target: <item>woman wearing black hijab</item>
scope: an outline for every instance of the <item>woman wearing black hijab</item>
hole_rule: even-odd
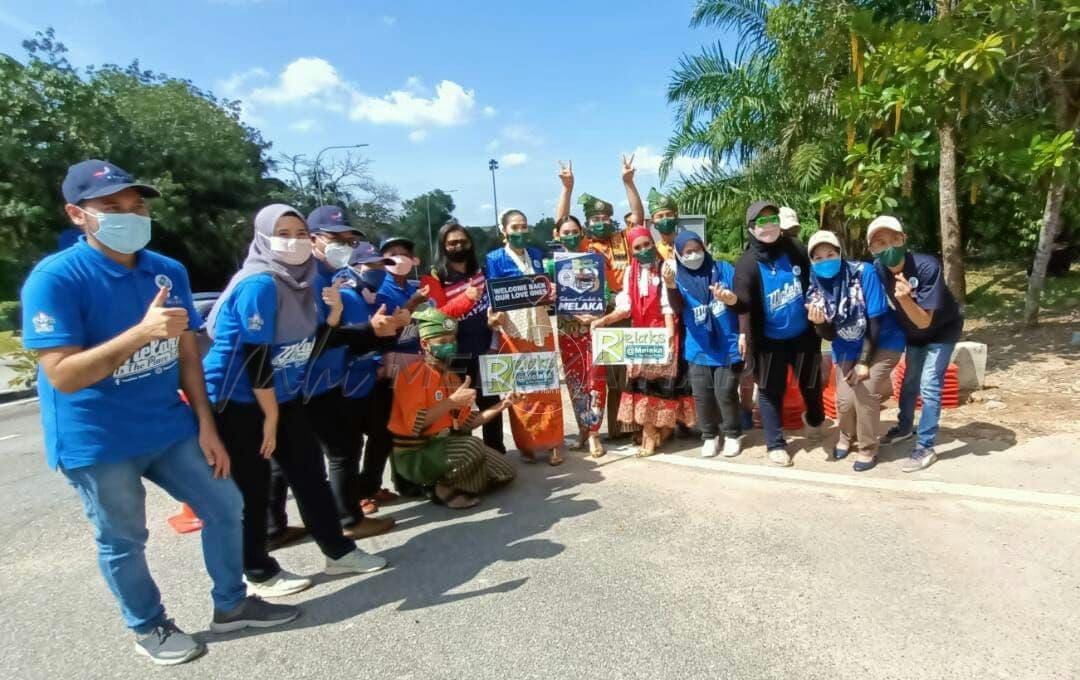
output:
[[[780,232],[779,208],[769,201],[757,201],[747,209],[746,222],[749,233],[749,246],[736,265],[733,289],[739,299],[735,309],[739,314],[739,350],[744,357],[751,357],[759,388],[759,404],[769,460],[779,466],[791,466],[791,457],[786,448],[782,425],[783,402],[789,366],[794,370],[806,407],[804,418],[807,437],[820,441],[823,421],[820,339],[807,319],[805,294],[810,282],[810,262],[804,249]]]

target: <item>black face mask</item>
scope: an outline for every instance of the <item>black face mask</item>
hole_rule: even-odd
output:
[[[471,247],[447,252],[447,259],[455,263],[459,263],[467,261],[471,257],[472,251]]]

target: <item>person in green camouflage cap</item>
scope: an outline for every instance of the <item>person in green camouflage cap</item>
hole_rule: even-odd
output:
[[[515,469],[502,454],[486,446],[482,440],[469,434],[472,430],[497,417],[521,397],[512,393],[493,406],[483,411],[474,410],[477,393],[467,375],[463,381],[448,367],[457,350],[456,338],[457,322],[433,307],[425,307],[412,315],[417,324],[425,360],[402,367],[395,380],[393,404],[388,427],[393,436],[392,466],[397,475],[428,490],[433,500],[455,509],[473,507],[490,486],[509,482],[515,477]]]
[[[662,194],[655,188],[651,188],[648,197],[648,207],[652,223],[661,238],[656,244],[658,251],[666,261],[673,262],[675,252],[674,245],[676,233],[678,229],[678,207],[676,201],[670,196]]]

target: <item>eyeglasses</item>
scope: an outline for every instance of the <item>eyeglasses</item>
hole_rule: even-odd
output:
[[[781,221],[779,215],[772,215],[768,216],[760,216],[755,219],[755,225],[758,226],[779,225]]]

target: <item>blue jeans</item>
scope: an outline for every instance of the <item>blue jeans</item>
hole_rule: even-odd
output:
[[[211,593],[216,610],[228,611],[239,605],[246,596],[246,587],[243,581],[242,534],[242,498],[232,479],[215,479],[195,437],[128,460],[61,470],[81,497],[86,515],[95,528],[99,565],[104,578],[120,605],[125,624],[136,633],[147,633],[166,619],[159,591],[150,574],[144,551],[148,533],[145,516],[145,490],[141,478],[149,479],[177,500],[189,504],[204,524],[201,534],[204,562],[213,583]]]
[[[916,398],[922,396],[922,411],[917,430],[917,446],[924,448],[933,447],[938,430],[941,408],[941,399],[945,375],[954,348],[956,343],[935,343],[924,346],[908,346],[905,351],[906,363],[905,374],[899,398],[898,425],[902,431],[909,431],[913,428]]]

